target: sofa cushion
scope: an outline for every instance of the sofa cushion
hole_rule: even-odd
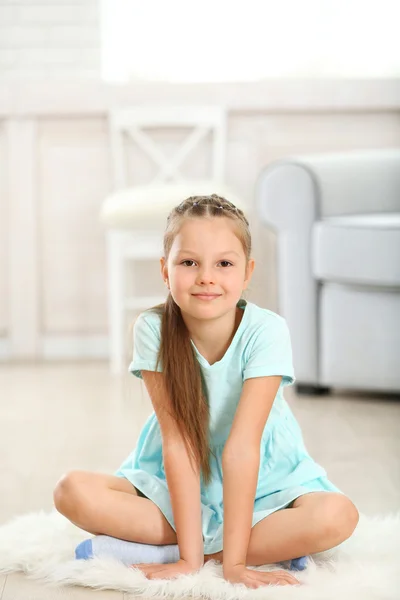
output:
[[[368,285],[389,286],[400,287],[400,213],[374,213],[376,214],[354,215],[326,218],[314,223],[312,231],[312,270],[314,277],[321,280]]]

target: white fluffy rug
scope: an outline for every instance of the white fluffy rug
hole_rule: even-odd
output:
[[[361,516],[356,530],[351,538],[333,550],[313,556],[313,560],[305,571],[293,574],[305,585],[297,586],[267,586],[254,590],[241,585],[232,585],[223,579],[221,565],[210,561],[196,574],[182,577],[176,580],[148,580],[140,573],[113,561],[96,559],[88,561],[74,560],[74,549],[79,542],[90,536],[75,526],[54,510],[50,513],[40,512],[17,517],[0,528],[0,574],[23,571],[27,576],[51,585],[79,585],[100,589],[114,589],[134,594],[139,597],[174,598],[188,597],[221,600],[264,598],[322,600],[400,600],[400,514],[374,517]],[[279,567],[275,566],[258,567],[258,570],[272,570]]]

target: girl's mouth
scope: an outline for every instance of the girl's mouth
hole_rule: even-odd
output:
[[[210,301],[214,299],[218,298],[221,296],[218,294],[193,294],[193,296],[199,299]]]

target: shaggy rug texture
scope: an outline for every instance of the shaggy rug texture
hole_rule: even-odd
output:
[[[400,600],[400,511],[394,515],[368,517],[361,514],[359,523],[352,537],[339,546],[327,552],[315,554],[305,571],[293,573],[303,584],[299,586],[266,586],[252,590],[242,585],[234,585],[224,580],[221,565],[213,561],[206,563],[197,573],[172,580],[147,580],[143,574],[111,560],[95,559],[87,561],[75,560],[74,549],[79,542],[91,536],[76,527],[55,510],[49,513],[41,512],[17,517],[0,527],[0,574],[22,571],[29,577],[48,585],[64,586],[69,585],[79,585],[99,589],[119,590],[146,598],[203,598],[213,600],[254,599],[361,600]],[[256,570],[273,570],[279,568],[275,565],[266,565]]]

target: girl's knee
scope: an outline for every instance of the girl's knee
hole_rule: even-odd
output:
[[[345,523],[344,528],[347,534],[347,537],[350,537],[356,528],[359,521],[359,514],[358,510],[352,501],[348,498],[346,498],[346,502],[343,510],[344,512],[344,521]]]
[[[326,533],[337,539],[337,543],[341,543],[350,537],[354,531],[359,521],[359,513],[356,507],[351,500],[342,494],[338,494],[335,498],[330,498],[325,507],[324,513],[324,520],[326,527]]]
[[[84,472],[80,471],[71,471],[63,475],[57,483],[53,493],[54,504],[57,510],[63,515],[68,516],[74,508],[76,509],[80,492],[85,481]]]

